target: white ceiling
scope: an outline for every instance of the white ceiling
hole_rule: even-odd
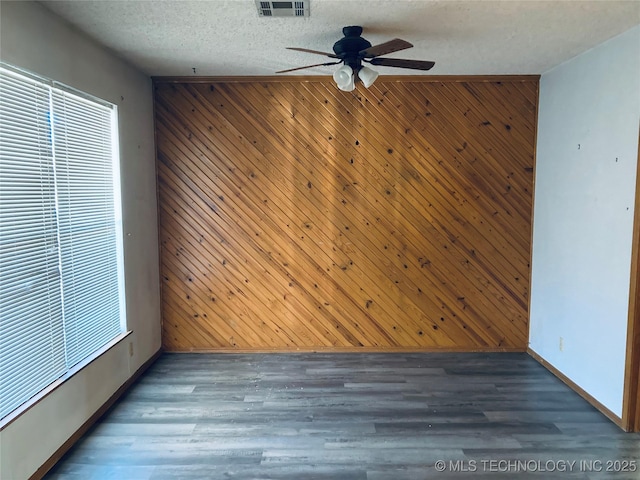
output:
[[[504,0],[500,1],[412,0],[311,0],[310,18],[260,18],[253,0],[166,1],[48,1],[43,4],[151,76],[192,75],[195,67],[197,75],[270,75],[278,70],[331,61],[322,56],[285,50],[288,45],[330,52],[334,42],[342,38],[341,29],[348,24],[364,26],[363,36],[374,45],[398,37],[413,43],[414,48],[389,55],[389,57],[432,60],[437,63],[429,75],[539,74],[640,23],[640,1],[589,1],[573,0],[539,1]],[[337,67],[320,67],[293,73],[329,75]],[[375,66],[383,74],[415,74],[421,72]]]

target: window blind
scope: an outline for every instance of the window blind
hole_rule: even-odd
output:
[[[80,96],[52,84],[32,78],[2,67],[0,71],[0,418],[4,417],[123,331],[124,313],[121,242],[117,158],[114,146],[115,112],[113,107]]]
[[[52,98],[53,109],[54,153],[56,167],[59,228],[67,360],[70,366],[77,363],[120,333],[120,308],[113,178],[113,159],[111,131],[111,109],[95,104],[63,91],[54,91]]]

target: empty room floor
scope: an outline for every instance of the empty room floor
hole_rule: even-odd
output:
[[[45,478],[50,479],[116,479],[133,480],[206,479],[313,479],[376,480],[502,478],[506,480],[522,478],[640,479],[640,434],[626,434],[525,353],[395,353],[189,354],[164,354]]]

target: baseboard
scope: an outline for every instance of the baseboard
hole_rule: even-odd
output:
[[[54,453],[28,480],[40,480],[71,448],[116,402],[161,355],[163,349],[160,349],[137,370],[87,421],[83,423],[65,443],[60,447]]]
[[[277,348],[267,349],[263,348],[249,349],[236,348],[200,349],[177,350],[165,349],[163,351],[169,353],[210,353],[233,354],[248,354],[271,353],[287,354],[298,353],[475,353],[518,352],[525,353],[527,349],[518,347],[499,348],[473,347],[421,347],[330,347],[299,347],[294,348]]]
[[[622,418],[615,414],[596,399],[580,387],[574,382],[529,347],[526,352],[538,362],[588,402],[614,423],[622,429],[625,430],[623,423]]]

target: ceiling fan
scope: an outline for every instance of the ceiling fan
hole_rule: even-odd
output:
[[[362,26],[347,26],[342,29],[344,37],[333,45],[334,53],[330,53],[302,48],[286,47],[291,50],[324,55],[337,61],[311,65],[279,71],[275,73],[284,73],[321,66],[344,64],[333,75],[334,79],[341,90],[352,91],[355,87],[355,80],[356,74],[367,88],[372,85],[379,73],[363,65],[363,62],[373,65],[412,69],[425,71],[430,69],[436,64],[431,61],[414,60],[390,58],[379,58],[380,56],[413,47],[412,43],[399,39],[394,39],[375,46],[361,36],[363,30]]]

